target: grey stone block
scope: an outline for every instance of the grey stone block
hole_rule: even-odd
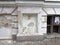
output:
[[[21,36],[17,37],[17,41],[39,41],[40,39],[40,41],[44,40],[44,36],[38,35],[34,35],[30,36]]]

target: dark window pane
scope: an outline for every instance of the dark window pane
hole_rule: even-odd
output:
[[[52,17],[51,16],[47,16],[47,24],[51,24],[52,20]]]
[[[47,32],[48,34],[51,33],[51,29],[50,31],[51,27],[49,26],[47,26]]]
[[[53,28],[53,32],[56,33],[58,33],[58,30],[59,26],[54,26]]]

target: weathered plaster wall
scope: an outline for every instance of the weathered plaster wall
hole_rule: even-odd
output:
[[[14,10],[15,10],[15,7],[13,8],[13,7],[4,7],[4,8],[3,7],[0,7],[0,39],[11,39],[12,37],[11,38],[12,34],[16,34],[17,30],[16,28],[17,28],[17,22],[19,22],[17,20],[19,20],[17,19],[17,16],[15,16],[16,14]],[[13,30],[15,26],[15,30]],[[11,13],[13,13],[11,14]],[[17,22],[16,21],[17,21]],[[16,23],[15,22],[16,22]],[[15,32],[14,32],[15,31]]]
[[[37,20],[36,19],[35,16],[31,16],[32,17],[32,19],[35,18],[34,22],[38,23],[36,25],[37,25],[37,29],[36,29],[38,33],[34,33],[34,36],[35,34],[38,34],[38,35],[43,35],[43,34],[46,34],[46,29],[47,29],[46,27],[47,27],[47,25],[46,22],[42,22],[42,21],[46,21],[47,19],[46,13],[43,10],[41,7],[18,7],[18,10],[19,12],[18,12],[18,17],[19,17],[19,15],[22,15],[20,16],[21,17],[21,20],[19,20],[20,18],[18,19],[20,22],[18,22],[19,23],[19,25],[20,26],[19,29],[18,29],[20,32],[18,33],[18,35],[21,35],[22,34],[22,35],[26,35],[22,33],[23,32],[23,24],[20,24],[20,23],[23,23],[23,20],[22,19],[25,18],[24,20],[27,21],[26,23],[28,23],[28,22],[30,23],[29,21],[25,20],[26,18],[25,18],[25,15],[27,16],[30,16],[26,14],[36,14]],[[23,14],[25,14],[23,17]],[[29,30],[26,31],[29,32]],[[25,26],[27,25],[25,24]],[[28,34],[26,34],[27,36]],[[31,29],[31,30],[33,30]],[[32,21],[32,20],[31,20]],[[35,21],[36,20],[36,21]],[[37,21],[37,22],[36,21]],[[24,22],[25,23],[25,22]],[[32,32],[31,32],[32,33]],[[30,34],[29,35],[30,35]]]
[[[35,34],[42,35],[47,34],[47,15],[52,15],[52,14],[54,15],[58,14],[56,15],[60,14],[60,8],[52,8],[54,7],[49,8],[45,7],[46,8],[40,7],[18,7],[18,17],[22,17],[18,19],[22,19],[17,21],[20,21],[18,23],[20,24],[18,25],[19,29],[18,27],[19,33],[16,35],[26,35],[22,33],[23,31],[23,23],[22,25],[23,21],[22,18],[23,20],[23,14],[37,14],[37,29],[38,33],[34,33],[35,36]],[[25,17],[25,16],[24,15],[24,17]],[[28,21],[27,20],[27,22],[28,22]],[[27,31],[28,33],[28,30]]]
[[[11,37],[11,30],[12,32],[11,23],[11,15],[7,16],[9,15],[1,15],[0,18],[0,38]]]
[[[16,35],[17,34],[17,36],[23,35],[24,36],[24,35],[32,35],[32,34],[29,33],[33,33],[33,35],[43,35],[47,33],[47,15],[49,15],[49,14],[60,14],[60,8],[42,8],[42,7],[18,7],[18,8],[14,7],[13,8],[12,7],[9,7],[9,8],[8,7],[5,7],[5,8],[0,7],[0,14],[5,14],[4,16],[3,15],[0,16],[1,18],[0,20],[2,20],[3,19],[3,21],[0,21],[0,22],[4,22],[4,24],[0,23],[1,26],[4,27],[5,30],[6,30],[5,32],[2,31],[3,33],[8,34],[9,33],[10,37],[11,35]],[[30,23],[30,22],[34,22],[34,24],[35,26],[33,26],[33,28],[29,27],[30,30],[27,29],[26,31],[24,27],[26,27],[28,23]],[[8,31],[8,30],[6,30],[6,28],[4,27],[4,25],[6,22],[11,23],[11,27],[9,27],[9,25],[7,26],[7,29],[8,29],[8,27],[11,29]],[[28,17],[31,17],[31,19],[30,20],[27,20]],[[0,31],[3,30],[3,28],[2,29],[0,28],[1,30]],[[4,33],[8,31],[8,33]],[[32,30],[31,32],[30,30]],[[26,33],[26,32],[28,32]],[[3,34],[3,35],[5,35]],[[7,15],[6,14],[7,14]],[[9,14],[10,14],[10,15]],[[6,18],[6,19],[5,18]],[[8,21],[7,21],[8,20]],[[33,25],[33,24],[32,24]],[[3,25],[3,26],[2,26]],[[31,25],[30,25],[31,26]],[[23,31],[24,30],[24,31]],[[28,34],[27,33],[28,33]],[[8,37],[9,37],[9,36]]]

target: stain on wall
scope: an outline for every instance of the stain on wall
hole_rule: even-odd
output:
[[[0,27],[11,27],[11,16],[10,19],[8,19],[9,15],[7,18],[4,14],[3,16],[0,16]]]

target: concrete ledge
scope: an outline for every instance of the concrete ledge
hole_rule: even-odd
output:
[[[54,33],[52,34],[46,35],[46,38],[51,38],[49,39],[54,38],[60,38],[60,34],[56,33]]]
[[[37,41],[42,40],[40,41],[44,40],[44,36],[40,35],[33,35],[31,36],[17,36],[17,41]]]
[[[11,37],[0,37],[0,40],[9,40],[7,39],[11,40],[13,38]]]

